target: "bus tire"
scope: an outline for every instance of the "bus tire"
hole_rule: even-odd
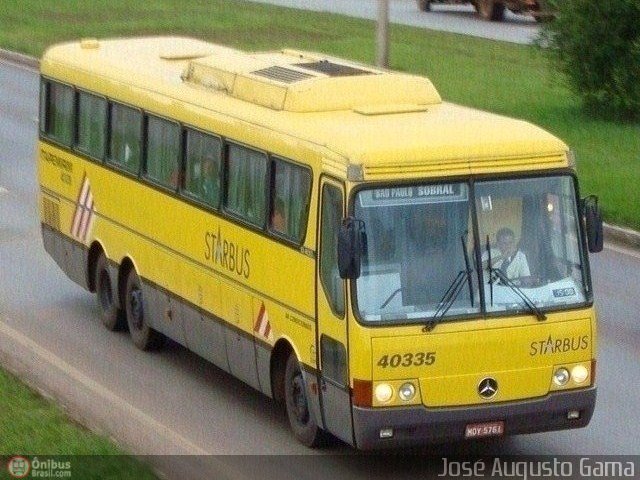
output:
[[[426,12],[431,11],[431,0],[417,0],[417,3],[419,11],[421,11]]]
[[[107,260],[105,255],[101,252],[96,260],[94,282],[97,301],[100,310],[102,323],[109,331],[116,331],[124,329],[126,324],[123,312],[117,308],[115,300],[114,290],[109,273]]]
[[[480,15],[484,20],[493,21],[499,21],[503,20],[504,16],[505,6],[500,0],[477,0],[478,4],[478,11]]]
[[[284,391],[286,410],[290,425],[295,437],[304,445],[311,448],[319,446],[321,442],[323,433],[310,412],[306,394],[306,390],[303,377],[299,363],[294,353],[291,353],[288,357],[285,370],[284,387]]]
[[[142,350],[152,350],[161,347],[164,342],[164,336],[149,326],[145,319],[144,310],[143,292],[140,280],[134,268],[130,268],[127,278],[125,292],[125,306],[126,318],[132,340],[136,347]]]

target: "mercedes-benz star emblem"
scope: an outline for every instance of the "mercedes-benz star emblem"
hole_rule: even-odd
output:
[[[497,392],[498,388],[498,384],[496,380],[492,378],[488,377],[480,381],[478,388],[478,392],[480,396],[486,399],[492,398]]]

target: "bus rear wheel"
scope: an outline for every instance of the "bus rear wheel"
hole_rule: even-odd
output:
[[[300,366],[294,353],[291,353],[286,363],[284,384],[285,390],[284,394],[285,398],[286,410],[290,425],[295,437],[303,444],[309,447],[316,447],[320,445],[323,437],[323,432],[317,424],[310,411],[306,393],[306,389]]]
[[[97,299],[101,314],[101,320],[103,325],[110,331],[115,331],[124,329],[125,325],[125,321],[123,312],[117,308],[115,300],[114,291],[108,269],[108,265],[106,257],[104,253],[100,253],[96,261],[94,282]]]
[[[131,268],[127,277],[125,293],[125,306],[126,318],[132,340],[136,347],[142,350],[152,350],[161,347],[164,342],[164,336],[159,332],[150,327],[147,322],[144,315],[144,305],[143,292],[140,280],[134,268]]]
[[[501,21],[504,17],[505,5],[499,0],[477,0],[477,10],[481,17],[486,20],[493,21]]]
[[[427,12],[431,10],[431,0],[417,0],[418,9],[423,12]]]

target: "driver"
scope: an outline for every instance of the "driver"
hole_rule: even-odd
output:
[[[497,232],[496,237],[499,254],[495,256],[492,255],[492,268],[499,270],[506,275],[508,279],[512,280],[530,276],[530,272],[526,256],[523,252],[518,249],[515,240],[515,234],[510,228],[504,227]]]

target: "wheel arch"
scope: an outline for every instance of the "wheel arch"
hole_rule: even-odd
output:
[[[284,401],[284,384],[286,364],[288,358],[292,353],[297,355],[289,339],[285,338],[280,338],[275,344],[271,354],[270,363],[270,372],[272,396],[279,403]]]

